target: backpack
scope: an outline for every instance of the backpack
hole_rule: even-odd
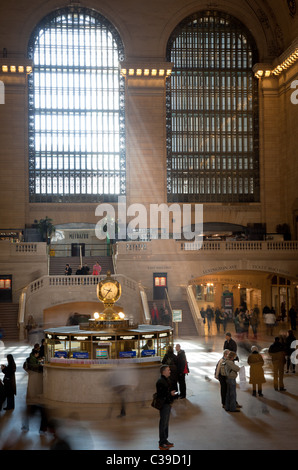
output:
[[[226,363],[224,360],[221,362],[220,369],[220,373],[222,376],[226,376],[227,375],[226,372]]]
[[[23,364],[23,368],[27,373],[29,369],[29,367],[28,362],[29,358],[30,357],[28,357]]]

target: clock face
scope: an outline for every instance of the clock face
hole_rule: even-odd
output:
[[[120,288],[117,281],[116,282],[110,281],[102,283],[99,287],[98,294],[98,295],[100,299],[104,302],[115,301],[119,298],[120,294]]]

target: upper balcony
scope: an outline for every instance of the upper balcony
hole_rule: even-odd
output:
[[[226,256],[227,254],[237,256],[241,253],[248,253],[253,256],[259,257],[261,253],[270,257],[277,256],[289,258],[297,256],[298,261],[298,241],[212,241],[192,242],[170,240],[133,241],[117,242],[116,247],[115,254],[119,256],[128,256],[130,253],[133,257],[137,253],[146,255],[163,254],[173,254],[186,256],[188,254],[191,256],[199,256],[200,258],[221,255]]]
[[[136,277],[144,268],[148,272],[163,270],[175,275],[178,283],[186,283],[192,278],[215,273],[238,271],[255,271],[285,275],[298,284],[298,241],[217,241],[189,242],[170,240],[152,240],[141,242],[119,242],[115,248],[115,266],[117,272],[123,272],[134,260],[134,270]]]

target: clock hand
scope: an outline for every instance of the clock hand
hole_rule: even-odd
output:
[[[107,293],[111,292],[111,289],[107,290],[108,289],[105,289],[107,292],[103,298],[104,298],[109,294]]]

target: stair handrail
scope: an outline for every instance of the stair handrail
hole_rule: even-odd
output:
[[[26,309],[27,301],[36,293],[42,289],[48,289],[52,287],[64,288],[70,286],[79,286],[82,288],[95,287],[100,280],[104,279],[107,275],[101,275],[97,276],[93,275],[76,275],[68,276],[62,275],[58,276],[52,275],[44,275],[30,283],[21,290],[19,301],[18,319],[19,335],[20,339],[24,339],[25,331]],[[122,285],[128,289],[136,292],[140,292],[140,285],[137,281],[122,274],[112,274],[112,278],[121,278]],[[150,320],[151,322],[151,317],[149,312],[148,301],[141,296],[144,308],[143,313],[146,322]],[[147,303],[147,310],[146,307],[146,301]]]
[[[24,341],[25,337],[25,333],[24,335],[25,329],[24,327],[25,317],[26,301],[27,287],[22,290],[22,291],[19,298],[18,317],[17,321],[17,325],[19,329],[19,339]]]
[[[170,298],[168,293],[168,289],[166,288],[165,287],[165,292],[166,296],[169,306],[171,314],[171,318],[173,318],[173,310],[171,304]]]
[[[187,285],[186,288],[187,299],[196,328],[199,335],[203,335],[204,333],[204,328],[203,319],[201,315],[200,310],[196,301],[194,294],[193,289],[191,285]]]
[[[151,322],[151,316],[149,308],[148,298],[144,288],[141,284],[139,284],[139,288],[140,294],[143,310],[145,321],[146,324],[150,324]]]

